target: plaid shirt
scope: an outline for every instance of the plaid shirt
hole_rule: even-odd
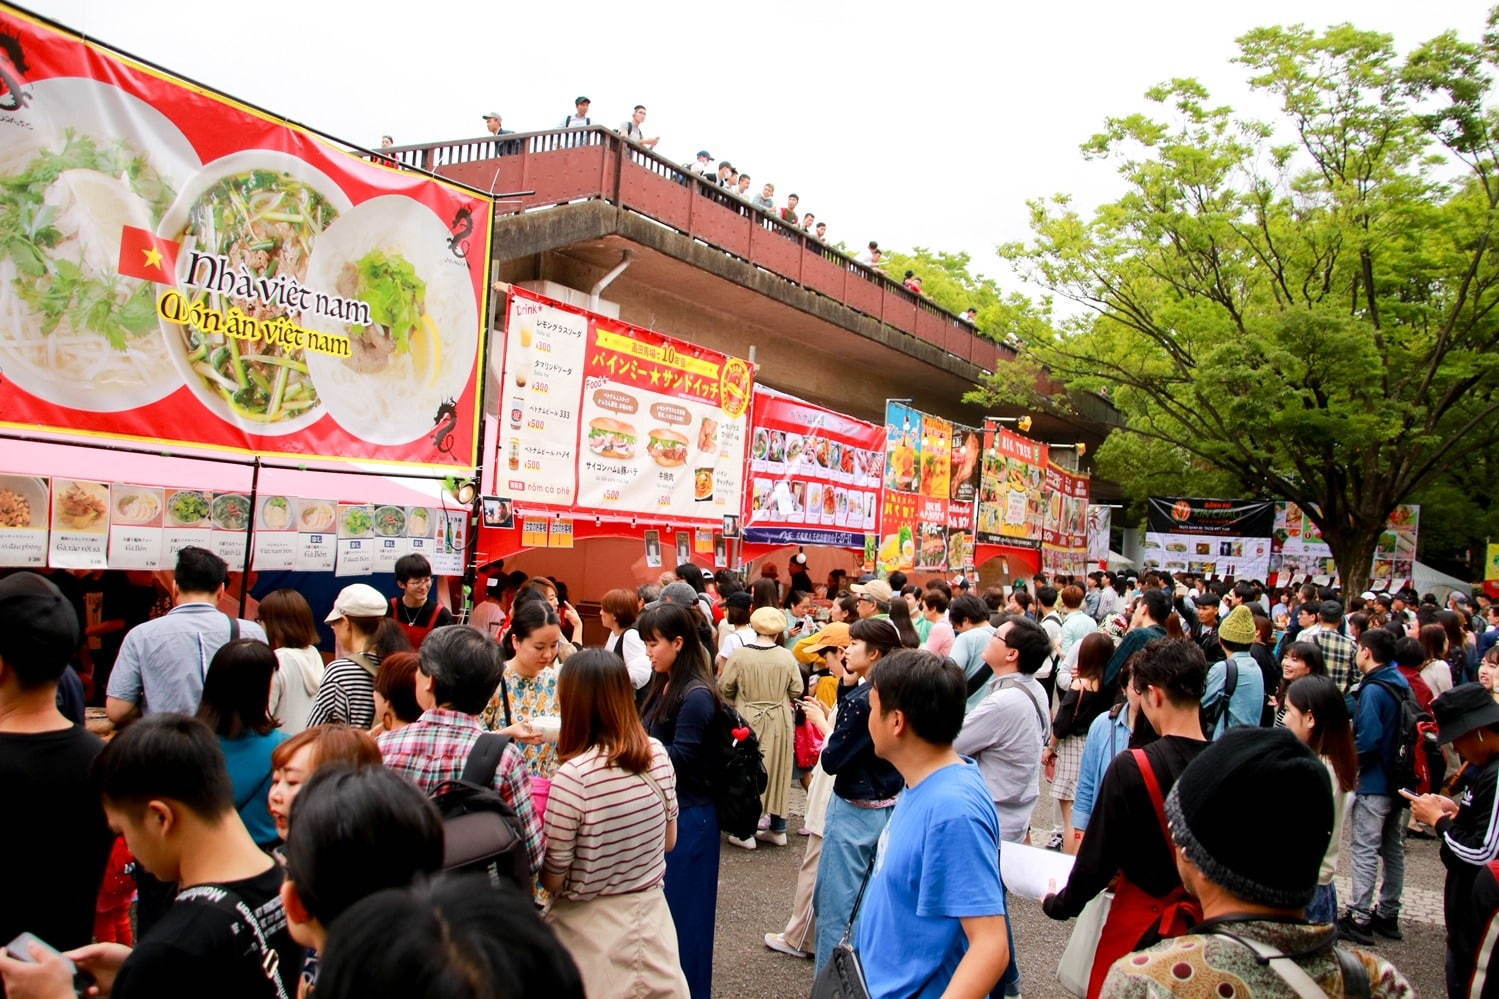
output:
[[[1357,647],[1353,640],[1320,623],[1309,635],[1304,630],[1297,640],[1307,640],[1308,636],[1321,649],[1329,676],[1345,694],[1360,677],[1355,663]]]
[[[450,709],[435,708],[426,711],[417,721],[401,729],[381,734],[377,739],[385,765],[414,782],[424,792],[430,796],[442,782],[459,778],[476,741],[485,731],[477,717]],[[526,760],[516,745],[512,742],[506,748],[496,772],[493,787],[519,818],[533,871],[541,872],[544,860],[542,825],[533,807]]]

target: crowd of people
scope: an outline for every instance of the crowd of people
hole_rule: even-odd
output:
[[[858,975],[872,997],[1020,995],[1025,948],[1012,927],[999,859],[1006,844],[1030,843],[1073,855],[1069,877],[1041,902],[1047,917],[1079,920],[1061,972],[1079,995],[1411,995],[1407,980],[1372,948],[1400,936],[1406,835],[1438,836],[1447,870],[1448,994],[1488,996],[1499,905],[1496,775],[1499,771],[1499,606],[1456,595],[1445,609],[1411,594],[1353,596],[1156,574],[1045,578],[982,589],[973,578],[810,578],[805,554],[752,580],[683,563],[654,583],[605,593],[594,644],[561,582],[491,567],[476,605],[455,616],[433,595],[431,567],[418,555],[400,560],[391,597],[362,582],[343,587],[325,614],[336,644],[325,665],[309,601],[293,589],[264,594],[251,621],[221,611],[227,566],[208,550],[179,553],[170,611],[126,631],[106,683],[107,743],[64,714],[64,687],[86,636],[74,607],[51,581],[26,571],[0,578],[0,772],[22,810],[0,836],[16,863],[0,901],[0,978],[13,999],[82,994],[276,996],[711,996],[720,850],[790,847],[793,781],[806,789],[803,858],[787,924],[764,934],[766,948],[810,963],[819,996]],[[1341,908],[1332,882],[1346,823],[1353,892]],[[1058,801],[1056,829],[1035,824],[1043,788]]]

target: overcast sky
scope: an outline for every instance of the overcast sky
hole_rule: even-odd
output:
[[[1402,50],[1449,28],[1477,39],[1488,5],[1467,0],[1266,0],[1244,5],[1175,0],[1002,3],[991,0],[856,3],[825,0],[653,4],[645,2],[502,3],[280,0],[236,4],[169,0],[30,0],[28,6],[64,24],[252,103],[354,142],[375,145],[381,132],[408,143],[479,135],[482,112],[499,110],[508,129],[557,127],[579,94],[591,96],[594,121],[617,126],[637,102],[649,106],[648,134],[661,136],[660,152],[682,162],[702,147],[777,186],[778,198],[793,189],[830,228],[829,237],[859,248],[872,237],[888,248],[966,249],[981,272],[1007,277],[992,247],[1026,235],[1026,199],[1066,191],[1086,206],[1107,198],[1114,188],[1111,165],[1083,162],[1077,148],[1110,115],[1137,109],[1144,89],[1171,76],[1196,76],[1224,103],[1244,105],[1243,70],[1230,64],[1236,36],[1255,26],[1302,22],[1318,27],[1343,21],[1394,34]]]

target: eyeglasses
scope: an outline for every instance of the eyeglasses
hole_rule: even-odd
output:
[[[872,597],[861,595],[855,598],[857,603],[867,602],[871,603],[875,602]]]

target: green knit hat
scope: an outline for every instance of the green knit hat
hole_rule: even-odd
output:
[[[1220,625],[1218,631],[1221,640],[1248,647],[1256,642],[1258,634],[1253,615],[1248,606],[1241,604],[1233,609]]]

